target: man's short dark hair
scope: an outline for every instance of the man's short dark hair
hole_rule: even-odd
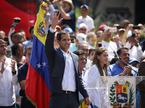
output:
[[[124,47],[123,48],[119,48],[117,51],[117,54],[120,55],[123,49],[128,50],[130,50],[128,48]]]
[[[61,31],[57,33],[57,39],[59,42],[62,38],[62,36],[68,34],[68,33],[64,31]]]

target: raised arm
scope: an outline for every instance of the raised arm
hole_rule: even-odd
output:
[[[45,49],[46,55],[48,58],[50,65],[51,67],[52,65],[54,60],[55,52],[54,44],[55,34],[55,28],[56,26],[59,22],[59,15],[56,14],[56,12],[53,16],[52,20],[52,24],[49,29],[48,32],[45,45]]]

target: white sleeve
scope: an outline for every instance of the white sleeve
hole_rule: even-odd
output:
[[[77,29],[82,22],[80,18],[81,17],[78,17],[76,23],[76,25]]]
[[[12,82],[15,86],[18,82],[18,78],[17,74],[18,76],[17,72],[16,74],[12,76]]]
[[[96,70],[94,64],[86,73],[86,75],[85,73],[83,80],[84,78],[84,81],[86,88],[92,88],[96,86],[97,78],[98,75],[95,73],[99,73],[95,71],[98,71]]]
[[[94,24],[94,20],[91,18],[90,19],[89,24],[88,26],[87,24],[89,31],[95,28]]]
[[[8,33],[8,39],[10,47],[14,45],[11,38],[12,33],[16,32],[15,31],[15,28],[11,27]]]
[[[138,55],[137,53],[138,57],[138,59],[140,62],[143,57],[143,52],[140,45],[137,47],[137,51]]]

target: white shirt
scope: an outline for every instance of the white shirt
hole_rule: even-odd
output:
[[[75,73],[73,60],[70,53],[69,52],[67,53],[63,51],[62,51],[65,58],[65,66],[63,78],[62,83],[62,90],[68,91],[72,91],[75,92],[76,90],[75,74]]]
[[[10,58],[6,58],[4,66],[4,72],[2,73],[0,73],[0,106],[11,106],[16,102],[15,89],[14,85],[17,83],[17,73],[16,75],[12,75],[12,70],[11,63],[12,63]],[[0,62],[0,67],[2,67],[2,62]],[[15,64],[15,68],[17,67]],[[16,70],[17,72],[17,69]]]
[[[143,52],[140,46],[136,47],[138,46],[133,46],[130,50],[129,48],[129,52],[130,56],[128,57],[135,59],[140,62],[143,57]]]
[[[84,76],[86,71],[89,69],[91,69],[89,68],[93,65],[92,64],[93,61],[88,58],[87,57],[87,62],[84,68],[84,71],[82,73],[82,79],[83,77]]]
[[[107,41],[102,41],[102,47],[107,49],[108,54],[108,58],[110,62],[115,56],[116,53],[117,55],[116,51],[117,53],[117,47],[116,43],[112,41],[106,42]]]
[[[83,80],[85,87],[89,95],[89,96],[91,103],[99,108],[107,108],[108,102],[109,102],[107,98],[108,97],[107,94],[107,83],[105,83],[104,77],[102,77],[101,78],[100,73],[97,66],[96,65],[92,65],[88,71],[86,71],[85,76],[84,74]]]
[[[79,24],[84,23],[87,25],[87,32],[95,28],[94,24],[94,20],[89,16],[86,16],[85,18],[81,16],[79,16],[77,20],[77,27],[79,27]]]

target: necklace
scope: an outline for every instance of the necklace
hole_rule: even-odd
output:
[[[104,69],[102,70],[103,72],[103,76],[106,76],[106,73]]]

